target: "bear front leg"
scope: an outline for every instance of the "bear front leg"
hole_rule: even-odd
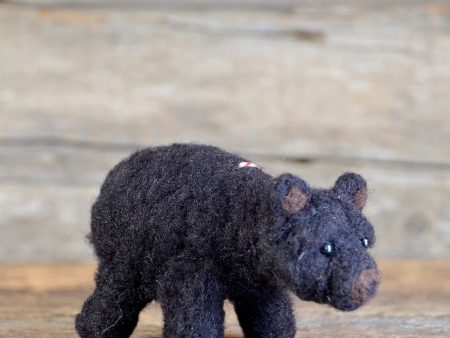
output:
[[[287,293],[280,290],[268,290],[255,294],[247,294],[241,295],[232,299],[239,321],[244,333],[245,338],[291,338],[295,336],[296,328],[292,305],[291,301]]]
[[[140,286],[137,271],[131,268],[128,270],[123,262],[111,263],[106,266],[100,265],[96,277],[96,288],[91,296],[88,297],[83,306],[81,312],[75,317],[75,328],[81,338],[125,338],[131,335],[138,321],[139,313],[151,299],[142,292]]]
[[[223,307],[224,297],[224,293],[222,285],[218,279],[216,274],[217,270],[211,263],[203,261],[173,260],[166,265],[166,270],[158,279],[157,299],[161,303],[164,319],[164,328],[163,330],[165,338],[222,338],[224,334],[224,312]]]

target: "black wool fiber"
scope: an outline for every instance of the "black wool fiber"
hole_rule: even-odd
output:
[[[133,154],[114,167],[107,176],[96,201],[92,207],[90,236],[98,261],[95,290],[87,299],[75,320],[76,331],[82,338],[129,337],[135,328],[141,310],[154,299],[161,304],[164,317],[164,337],[222,338],[224,334],[224,318],[223,303],[226,298],[232,302],[246,338],[293,338],[296,328],[289,292],[303,299],[328,304],[340,310],[350,311],[366,303],[375,295],[379,280],[378,268],[366,249],[375,242],[373,227],[361,213],[367,198],[367,187],[363,177],[352,173],[343,174],[330,189],[312,189],[304,180],[294,174],[284,174],[275,178],[256,167],[239,165],[247,160],[212,146],[189,144],[174,144],[141,150]]]

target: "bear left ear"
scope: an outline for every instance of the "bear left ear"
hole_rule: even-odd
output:
[[[338,195],[345,196],[351,200],[355,204],[358,209],[362,210],[366,203],[368,195],[367,183],[363,177],[355,173],[345,173],[338,178],[333,188],[333,189]]]
[[[276,178],[271,193],[271,201],[274,212],[279,215],[283,215],[289,217],[306,209],[309,203],[311,195],[311,190],[308,184],[300,178],[291,174],[283,174]]]

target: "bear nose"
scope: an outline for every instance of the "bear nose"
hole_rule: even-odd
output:
[[[356,278],[353,283],[351,291],[351,296],[355,304],[362,305],[368,302],[375,294],[380,280],[378,269],[374,268],[363,270]]]

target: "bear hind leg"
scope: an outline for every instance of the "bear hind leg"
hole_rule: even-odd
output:
[[[137,324],[140,311],[153,299],[144,291],[136,272],[132,268],[124,269],[123,261],[122,263],[110,264],[106,267],[100,264],[96,277],[96,288],[92,294],[85,302],[80,313],[75,317],[75,328],[81,338],[120,338],[129,337],[132,333]]]

